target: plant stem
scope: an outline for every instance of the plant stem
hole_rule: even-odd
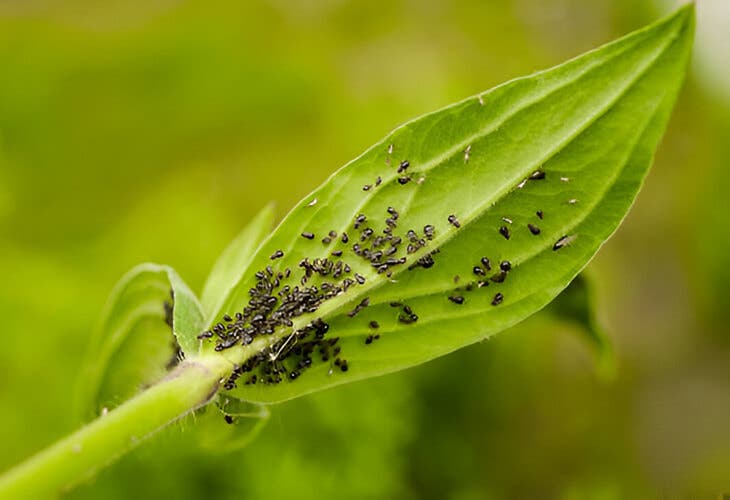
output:
[[[183,362],[163,380],[111,411],[66,437],[0,476],[0,498],[15,498],[22,499],[54,497],[89,477],[96,471],[135,447],[152,434],[193,410],[206,404],[218,390],[221,379],[230,368],[230,363],[218,355]]]

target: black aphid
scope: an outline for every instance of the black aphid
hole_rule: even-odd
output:
[[[382,183],[382,179],[379,175],[376,179],[375,184],[376,187],[380,185]]]
[[[491,265],[490,260],[486,257],[482,257],[480,260],[481,264],[483,265],[486,271],[492,270],[491,269]]]
[[[502,270],[491,277],[490,276],[490,281],[497,283],[502,283],[506,280],[507,272],[503,270]]]
[[[315,235],[313,233],[309,232],[304,232],[300,234],[303,238],[311,240],[314,239]]]
[[[224,419],[227,424],[233,424],[234,422],[234,420],[232,416],[227,414],[225,416],[224,414]]]
[[[432,240],[434,236],[434,232],[435,230],[434,226],[429,224],[424,226],[424,235],[425,235],[427,239]]]
[[[357,282],[362,285],[363,284],[366,282],[366,279],[361,275],[357,273],[356,272],[354,276]]]
[[[271,260],[274,260],[280,258],[284,256],[284,252],[281,250],[276,250],[270,257]]]
[[[537,210],[536,214],[538,218],[542,220],[544,215],[543,211],[541,210]]]
[[[540,228],[530,223],[528,223],[527,226],[530,232],[534,235],[539,235],[541,231]]]
[[[496,306],[502,303],[504,298],[502,293],[497,293],[494,297],[491,303],[494,306]]]
[[[330,244],[332,240],[329,236],[322,238],[322,243],[326,245]]]
[[[392,216],[393,220],[397,220],[399,216],[398,212],[392,207],[388,207],[387,210],[388,213]]]
[[[373,320],[369,322],[369,327],[373,329],[377,329],[379,328],[379,324],[377,321]]]
[[[452,225],[457,228],[460,228],[461,226],[457,218],[454,214],[452,214],[448,216],[448,222]]]
[[[369,345],[370,344],[372,343],[374,337],[372,336],[374,335],[368,335],[365,340],[365,344]]]
[[[511,235],[509,228],[505,226],[501,226],[499,229],[499,233],[506,239],[509,240],[510,238],[510,233]]]
[[[349,317],[353,317],[356,315],[370,304],[370,299],[366,297],[351,311],[348,314]]]
[[[369,191],[372,187],[372,185],[370,184],[366,184],[368,185],[364,185],[362,189],[364,191]]]
[[[540,180],[545,179],[545,172],[541,170],[537,170],[532,174],[530,175],[529,179],[534,180]]]
[[[398,178],[398,183],[402,185],[404,185],[411,181],[411,177],[409,176],[403,176]]]
[[[435,262],[433,258],[431,252],[422,257],[417,260],[414,264],[409,267],[409,271],[414,269],[418,267],[421,267],[425,269],[428,269],[434,266]],[[409,244],[408,253],[412,253],[417,250],[410,245]],[[399,263],[405,263],[405,258],[402,258]]]
[[[343,232],[341,238],[342,243],[346,243],[345,244],[349,242],[349,238],[347,234],[348,233]]]
[[[485,271],[479,266],[474,266],[473,269],[473,273],[476,275],[481,276],[485,276]]]
[[[505,260],[500,263],[500,269],[503,271],[507,272],[511,270],[512,268],[511,262],[507,260]]]
[[[410,165],[409,161],[407,160],[405,160],[401,162],[398,168],[397,173],[402,173],[406,171],[406,170]]]
[[[450,301],[456,304],[462,305],[465,301],[464,297],[455,295],[453,295],[449,297],[449,299]]]
[[[333,251],[332,254],[333,256],[338,257],[342,256],[343,252],[342,250],[335,250],[337,251]]]
[[[231,322],[232,320],[231,316],[227,314],[224,314],[223,316],[223,320],[227,322]]]
[[[332,239],[336,239],[337,237],[337,232],[334,230],[330,230],[328,234]]]
[[[418,316],[412,311],[410,307],[406,305],[403,309],[398,318],[399,322],[406,324],[410,324],[414,323],[418,320]]]
[[[401,302],[393,301],[395,302],[390,302],[390,307],[397,308],[397,307],[401,307],[403,304]]]
[[[347,372],[349,368],[347,360],[341,360],[340,367],[341,371],[343,372]]]
[[[355,220],[354,227],[356,229],[358,229],[360,225],[367,221],[367,217],[363,214],[361,214],[357,216]]]

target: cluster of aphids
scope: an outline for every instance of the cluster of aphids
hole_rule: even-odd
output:
[[[437,248],[425,254],[421,252],[437,234],[435,226],[427,223],[420,232],[412,229],[397,234],[400,215],[394,207],[389,207],[380,232],[370,224],[365,214],[356,215],[349,233],[331,230],[325,236],[306,231],[300,234],[302,238],[312,241],[319,239],[325,247],[341,242],[326,258],[303,258],[296,269],[275,269],[270,265],[255,274],[256,283],[249,291],[249,301],[243,309],[232,316],[225,314],[220,322],[200,335],[200,339],[216,339],[215,351],[220,351],[239,345],[250,345],[255,338],[274,334],[278,329],[294,327],[294,318],[316,312],[323,303],[345,293],[352,287],[366,284],[366,277],[353,270],[354,263],[343,260],[343,255],[363,262],[377,274],[381,274],[390,279],[399,268],[412,269],[433,267]],[[349,368],[347,360],[342,357],[338,337],[328,337],[329,325],[321,319],[315,320],[269,345],[235,368],[232,374],[225,382],[225,389],[235,388],[238,379],[245,375],[245,384],[276,384],[286,380],[295,380],[316,361],[330,362],[329,373],[339,370],[345,373]],[[471,269],[475,278],[465,285],[456,288],[448,298],[455,305],[465,304],[463,292],[485,287],[491,283],[503,283],[512,269],[512,264],[507,260],[501,261],[494,273],[489,259],[485,256]],[[418,321],[418,316],[409,305],[394,301],[390,306],[399,308],[398,322],[411,325]],[[410,163],[405,159],[398,164],[397,181],[401,186],[412,180],[407,173]],[[370,305],[370,301],[366,296],[347,315],[353,319]],[[365,339],[367,346],[379,338],[377,321],[370,321],[369,326],[374,332]],[[536,171],[516,187],[521,189],[528,181],[545,179],[544,171]],[[455,214],[450,214],[444,221],[458,230],[462,225]],[[555,251],[570,243],[570,237],[564,236],[553,246]],[[503,293],[496,293],[490,303],[495,307],[504,301]],[[506,224],[497,230],[508,241],[512,233]],[[532,235],[540,235],[540,229],[531,222],[526,227]],[[273,262],[284,257],[284,250],[278,250],[269,257]],[[369,191],[381,184],[382,180],[379,176],[373,185],[365,185],[363,191]],[[543,211],[537,210],[537,218],[543,220]],[[510,225],[514,222],[506,217],[502,221]],[[410,256],[418,252],[420,256],[416,259]],[[457,283],[461,280],[456,275],[453,280]],[[392,154],[392,146],[388,147],[388,154]],[[315,198],[308,206],[316,204]],[[468,161],[469,147],[465,154]]]
[[[353,261],[344,261],[343,254],[366,264],[376,273],[390,278],[396,269],[406,264],[409,256],[424,247],[434,238],[435,228],[427,224],[420,233],[412,229],[401,235],[395,234],[398,227],[399,213],[394,207],[387,207],[383,227],[378,231],[369,223],[367,215],[361,214],[354,218],[350,233],[331,230],[321,238],[321,244],[327,247],[338,241],[342,243],[325,258],[303,258],[296,269],[286,268],[279,270],[270,265],[255,274],[256,282],[250,290],[248,304],[232,316],[227,314],[209,330],[199,335],[200,339],[216,339],[215,350],[220,351],[239,345],[250,345],[256,337],[271,335],[282,327],[294,327],[294,319],[305,314],[315,313],[324,302],[345,293],[352,287],[366,284],[366,277],[353,269]],[[245,384],[275,384],[287,380],[295,380],[316,361],[330,362],[330,371],[348,371],[350,365],[340,354],[339,338],[325,338],[330,326],[321,319],[317,319],[277,341],[259,352],[240,366],[236,366],[234,372],[224,384],[227,389],[233,388],[240,377],[246,374]],[[433,258],[430,253],[415,261],[408,269],[433,266]],[[353,318],[370,305],[369,298],[363,298],[347,315]],[[398,316],[401,323],[412,324],[418,317],[405,305],[406,312]],[[303,232],[300,237],[314,242],[319,237],[311,232]],[[367,346],[381,337],[376,331],[365,339]],[[273,262],[285,256],[281,249],[269,256]],[[377,330],[380,324],[371,320],[370,329]]]

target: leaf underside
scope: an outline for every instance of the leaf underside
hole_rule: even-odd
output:
[[[232,395],[248,401],[271,402],[285,400],[327,387],[411,367],[502,331],[544,307],[571,282],[625,217],[644,179],[685,74],[693,33],[693,10],[687,6],[662,21],[548,71],[521,78],[401,126],[335,174],[293,209],[255,254],[246,272],[212,314],[201,352],[218,350],[238,367],[225,386]]]

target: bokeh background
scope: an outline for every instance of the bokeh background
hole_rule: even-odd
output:
[[[556,64],[638,27],[671,10],[673,2],[656,0],[389,0],[265,0],[192,2],[179,0],[0,0],[0,319],[0,471],[77,427],[70,404],[92,326],[113,284],[128,268],[144,260],[171,264],[198,291],[215,257],[256,211],[273,199],[281,215],[329,174],[401,122],[517,76]],[[610,382],[596,375],[593,351],[577,327],[539,316],[491,340],[405,372],[324,392],[277,406],[266,429],[249,448],[220,456],[205,451],[179,426],[160,435],[69,495],[72,499],[159,498],[295,498],[472,499],[513,498],[608,499],[730,495],[730,105],[730,1],[698,0],[699,22],[695,62],[648,181],[625,224],[588,267],[597,287],[600,319],[612,339],[618,360],[617,376]]]

